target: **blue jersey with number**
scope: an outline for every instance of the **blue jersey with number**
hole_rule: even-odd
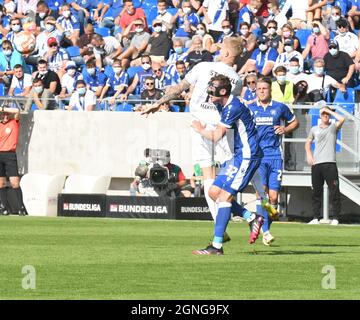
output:
[[[252,113],[254,117],[255,123],[257,128],[260,141],[259,140],[260,146],[264,154],[264,159],[277,159],[282,158],[281,141],[281,135],[275,134],[274,126],[280,126],[283,121],[291,122],[295,120],[295,116],[288,106],[282,103],[272,100],[269,105],[265,107],[261,106],[258,102],[251,104],[248,106]]]
[[[222,125],[228,129],[232,129],[233,133],[234,157],[245,159],[258,159],[262,157],[262,153],[259,147],[259,141],[257,132],[253,118],[248,108],[237,98],[231,95],[226,104],[221,111],[221,116],[220,125]]]

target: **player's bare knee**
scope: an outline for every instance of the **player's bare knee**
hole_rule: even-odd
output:
[[[15,189],[20,187],[19,183],[20,181],[19,177],[10,177],[10,183],[11,187]]]
[[[209,197],[214,201],[216,201],[217,200],[220,193],[220,191],[221,189],[215,186],[213,186],[209,189],[208,193]]]

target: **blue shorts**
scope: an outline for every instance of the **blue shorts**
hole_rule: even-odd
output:
[[[263,185],[268,187],[270,190],[279,191],[280,191],[281,187],[282,178],[283,160],[281,159],[262,159],[260,166],[258,171]]]
[[[243,192],[251,180],[254,174],[260,165],[261,159],[254,159],[250,160],[238,158],[233,158],[225,162],[217,176],[213,184],[214,185],[228,192],[233,195],[239,192]]]

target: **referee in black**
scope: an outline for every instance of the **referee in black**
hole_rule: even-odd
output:
[[[20,180],[18,170],[16,150],[18,142],[19,132],[19,122],[20,110],[17,108],[10,108],[3,105],[0,109],[0,215],[9,215],[9,208],[7,198],[6,181],[8,177],[11,185],[11,186],[15,192],[17,204],[19,209],[18,214],[22,216],[26,215],[27,213],[23,203],[22,191],[19,184]]]

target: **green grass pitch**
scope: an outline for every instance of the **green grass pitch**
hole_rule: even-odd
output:
[[[360,226],[330,226],[289,223],[273,223],[272,232],[276,237],[276,241],[272,247],[265,247],[259,239],[255,245],[246,244],[249,234],[247,224],[230,222],[228,229],[232,241],[224,246],[225,255],[221,256],[193,256],[190,251],[205,247],[211,238],[213,227],[212,222],[89,218],[43,218],[10,216],[0,218],[0,299],[163,299],[167,300],[188,299],[360,299]],[[36,272],[35,289],[24,289],[22,285],[27,274],[22,274],[23,266],[33,266]],[[322,273],[324,266],[331,266],[335,272],[330,273],[337,289],[328,289],[322,285],[330,274]]]

